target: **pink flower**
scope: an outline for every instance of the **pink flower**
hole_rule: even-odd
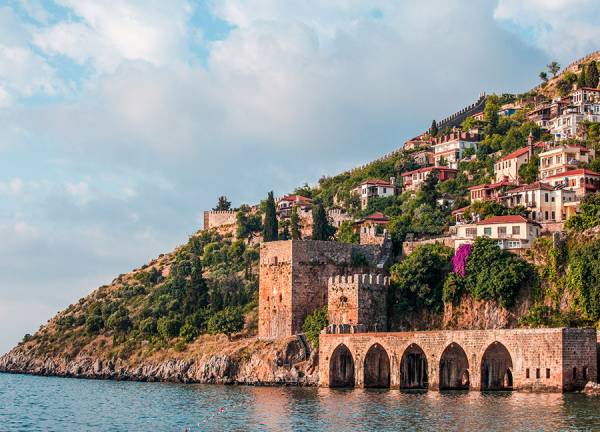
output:
[[[472,251],[473,247],[471,244],[463,244],[458,247],[452,259],[453,271],[454,273],[459,275],[462,277],[466,277],[466,267],[468,259]]]

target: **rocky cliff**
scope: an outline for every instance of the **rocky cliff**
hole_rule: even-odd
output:
[[[62,356],[40,356],[28,350],[26,344],[21,344],[0,358],[0,372],[20,373],[81,378],[192,383],[270,385],[316,385],[318,381],[318,351],[311,349],[309,344],[301,336],[269,341],[263,341],[256,338],[245,338],[230,342],[224,337],[204,337],[192,345],[184,352],[167,351],[159,355],[141,360],[99,357],[91,355],[83,351],[72,359]]]

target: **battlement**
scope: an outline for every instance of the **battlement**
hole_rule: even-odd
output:
[[[441,130],[448,127],[452,127],[459,126],[467,117],[483,110],[484,104],[485,104],[486,96],[484,92],[481,92],[477,101],[441,120],[437,124],[438,129]]]
[[[232,225],[236,224],[237,211],[231,210],[225,211],[204,211],[203,226],[204,229],[218,228],[222,226],[228,225]]]
[[[350,275],[341,275],[333,276],[328,278],[328,285],[334,289],[339,286],[344,285],[353,285],[355,284],[360,287],[363,286],[379,285],[388,287],[390,283],[390,278],[387,276],[379,274],[352,274]]]

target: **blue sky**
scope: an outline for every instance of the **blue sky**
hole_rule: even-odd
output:
[[[390,151],[441,117],[474,100],[480,92],[524,91],[536,84],[539,71],[551,60],[567,63],[598,47],[600,7],[594,0],[399,1],[307,0],[302,2],[222,0],[218,2],[119,0],[0,0],[0,337],[0,352],[6,351],[27,332],[33,332],[53,314],[99,286],[183,242],[200,227],[202,210],[212,207],[218,196],[225,193],[235,204],[259,201],[270,189],[281,195],[302,182],[314,183],[321,175],[332,174]]]

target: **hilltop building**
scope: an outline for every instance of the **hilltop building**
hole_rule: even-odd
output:
[[[542,180],[576,169],[582,164],[588,164],[595,156],[595,151],[579,145],[560,145],[543,152],[539,154],[540,163],[539,172],[539,178]]]
[[[489,200],[493,200],[498,201],[504,192],[509,189],[518,185],[515,182],[509,181],[507,177],[504,177],[503,179],[495,183],[489,184],[483,184],[474,186],[469,188],[470,194],[470,198],[471,204],[478,201]]]
[[[581,198],[587,194],[596,192],[600,190],[600,174],[590,170],[582,168],[559,173],[548,177],[544,180],[558,188],[560,187],[575,191],[578,198]]]
[[[280,217],[285,218],[291,216],[291,214],[293,207],[298,207],[300,211],[306,212],[312,208],[312,199],[298,195],[286,195],[276,200],[277,209],[277,213]]]
[[[434,152],[434,160],[435,166],[447,166],[454,169],[458,169],[458,163],[463,157],[465,150],[470,149],[476,150],[478,142],[480,141],[479,135],[460,131],[454,131],[444,136],[437,138],[433,146]]]
[[[361,207],[363,209],[367,208],[370,199],[380,197],[389,197],[397,194],[397,187],[395,183],[395,178],[391,178],[387,181],[380,179],[371,179],[363,181],[351,191],[360,197]]]
[[[455,248],[465,243],[471,243],[478,237],[486,237],[497,240],[498,244],[502,249],[515,250],[529,248],[540,234],[540,225],[525,218],[519,215],[511,215],[507,216],[494,216],[472,224],[457,225],[457,232],[455,236]]]
[[[402,176],[402,180],[403,190],[407,191],[418,191],[422,186],[425,181],[432,173],[436,173],[440,182],[447,181],[445,180],[456,178],[458,171],[455,169],[444,167],[426,167],[403,173]]]
[[[376,212],[368,216],[355,222],[353,225],[355,232],[359,233],[360,237],[360,244],[381,244],[385,241],[387,234],[387,226],[390,220],[390,219],[381,212]]]

